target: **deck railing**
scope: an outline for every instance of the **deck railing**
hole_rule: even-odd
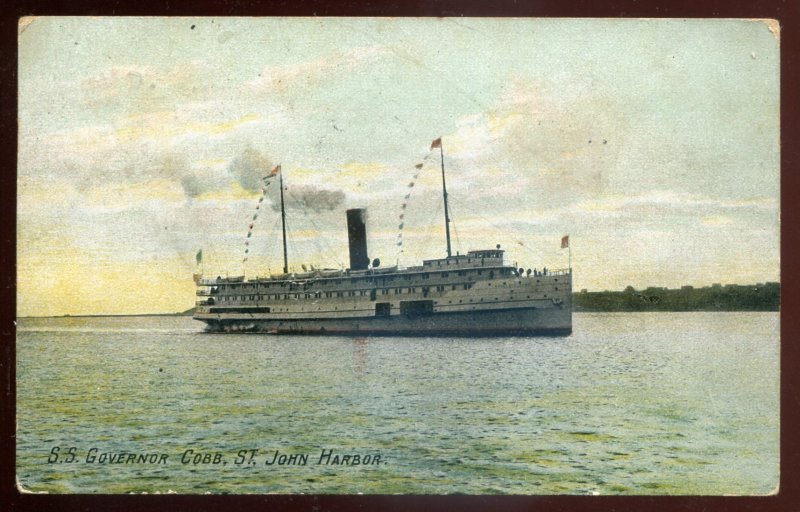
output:
[[[197,286],[212,287],[222,284],[236,284],[245,282],[242,278],[237,277],[230,280],[226,278],[200,279]],[[571,269],[563,268],[561,269],[547,269],[547,275],[555,275],[559,276],[572,274]],[[199,289],[196,293],[199,296],[211,296],[215,294],[208,290]],[[247,284],[254,284],[262,280],[270,280],[273,278],[254,278],[246,282]],[[381,273],[367,273],[366,270],[363,274],[364,277],[381,277]],[[353,273],[343,273],[332,277],[353,277]],[[416,270],[421,271],[424,267],[410,267],[405,270]],[[451,268],[449,271],[461,270]],[[328,277],[323,275],[315,276],[316,277]],[[539,274],[541,275],[542,270],[538,270]],[[363,277],[360,273],[358,277]],[[442,269],[446,271],[449,269]]]

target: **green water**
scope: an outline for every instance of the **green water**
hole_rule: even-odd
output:
[[[575,313],[573,336],[562,338],[451,339],[307,337],[203,334],[199,323],[180,317],[21,319],[17,347],[17,479],[29,490],[62,493],[176,492],[180,493],[647,494],[767,494],[777,486],[779,475],[779,315],[775,313]],[[306,465],[267,465],[282,454],[307,457]],[[130,456],[167,457],[159,462],[127,462]],[[99,462],[102,453],[115,455],[115,463]]]

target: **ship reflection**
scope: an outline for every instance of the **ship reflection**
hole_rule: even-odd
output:
[[[365,373],[365,368],[366,368],[369,342],[368,338],[362,337],[353,338],[354,372],[358,379],[362,379]]]

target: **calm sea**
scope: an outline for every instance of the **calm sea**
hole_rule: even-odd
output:
[[[18,325],[17,360],[17,475],[27,490],[60,493],[326,493],[695,494],[768,494],[779,480],[779,315],[775,313],[575,313],[573,336],[562,338],[440,339],[398,338],[290,337],[267,335],[218,335],[201,333],[201,324],[185,317],[144,317],[21,319]]]

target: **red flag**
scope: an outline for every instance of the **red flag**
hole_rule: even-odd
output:
[[[266,176],[269,177],[273,177],[277,175],[281,170],[281,166],[280,164],[270,171],[270,173]]]
[[[561,248],[568,248],[569,246],[569,235],[565,235],[567,236],[563,236],[561,240]]]
[[[431,150],[435,148],[441,148],[441,142],[442,144],[441,137],[440,137],[432,141],[430,148]]]

